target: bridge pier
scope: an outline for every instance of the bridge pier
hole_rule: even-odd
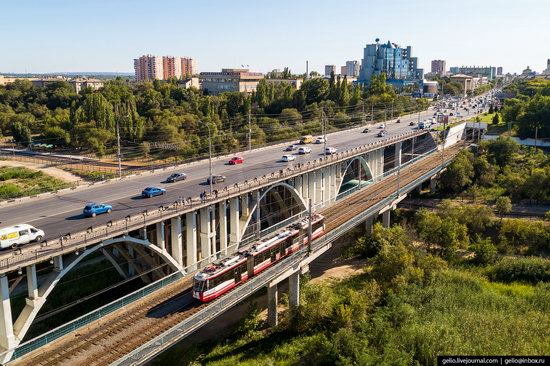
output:
[[[436,192],[437,182],[436,177],[432,177],[430,180],[429,186],[430,188],[430,193],[433,194]]]
[[[54,265],[54,271],[59,272],[61,272],[63,269],[64,267],[62,254],[57,256],[53,257]]]
[[[163,221],[156,223],[156,244],[161,250],[165,250],[166,246],[165,239],[165,226],[164,221]]]
[[[186,251],[187,255],[186,260],[186,265],[189,271],[196,269],[197,257],[197,221],[195,212],[186,213]]]
[[[395,144],[395,167],[399,167],[401,166],[402,156],[402,142],[400,141]]]
[[[12,318],[10,298],[9,293],[9,285],[7,276],[3,273],[0,277],[0,293],[1,297],[0,299],[1,303],[0,310],[0,345],[3,350],[8,350],[14,348],[16,344],[13,328],[13,322]]]
[[[386,212],[385,210],[382,215],[383,227],[388,228],[389,228],[391,224],[390,219],[391,211],[389,208]]]
[[[375,217],[371,216],[370,217],[366,219],[365,224],[365,230],[367,235],[372,235],[373,227],[374,218]]]
[[[239,197],[234,197],[230,199],[229,208],[229,219],[230,223],[229,246],[228,254],[232,254],[238,250],[238,244],[240,240],[240,232],[239,201]]]
[[[181,216],[177,216],[170,219],[171,243],[171,252],[172,256],[181,268],[183,267],[183,251],[182,228],[182,220]],[[162,231],[164,232],[164,228]],[[161,226],[164,227],[164,225]]]
[[[219,231],[220,247],[221,255],[223,256],[227,255],[228,236],[227,227],[227,201],[223,200],[218,205],[218,213]]]
[[[278,296],[278,284],[272,284],[274,285],[267,284],[268,300],[268,317],[267,319],[268,325],[272,327],[278,325],[278,314],[277,310]]]
[[[290,314],[291,318],[295,316],[298,307],[300,302],[300,270],[290,275],[289,280],[289,306]]]
[[[211,256],[213,252],[211,242],[212,238],[211,227],[211,215],[212,207],[208,206],[200,209],[200,234],[201,256],[201,261],[205,261],[205,258],[208,263],[212,260]]]

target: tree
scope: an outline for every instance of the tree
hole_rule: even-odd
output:
[[[462,151],[449,166],[445,172],[441,176],[440,188],[445,192],[455,194],[461,192],[464,188],[472,183],[472,178],[474,177],[473,156],[471,152],[467,151]]]
[[[495,113],[492,119],[492,123],[495,125],[499,124],[500,122],[500,117],[498,113],[499,112]]]
[[[474,260],[478,263],[484,265],[496,262],[497,254],[497,247],[495,246],[490,238],[483,238],[476,234],[476,238],[471,245],[470,248],[475,254]]]
[[[514,157],[514,154],[519,151],[519,145],[514,141],[508,137],[499,136],[498,138],[485,145],[486,150],[487,149],[489,160],[494,163],[495,163],[501,167],[503,167],[511,163]]]
[[[25,145],[27,145],[31,143],[31,131],[29,127],[20,122],[15,122],[12,126],[12,134],[15,141],[22,143]]]
[[[503,215],[508,213],[511,212],[512,208],[512,204],[510,198],[506,196],[500,196],[496,201],[496,202],[495,206],[497,211],[501,216],[501,221]]]

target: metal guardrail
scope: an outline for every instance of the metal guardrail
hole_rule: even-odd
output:
[[[278,174],[273,173],[242,182],[230,187],[226,187],[218,192],[218,196],[210,196],[203,202],[197,197],[179,202],[153,210],[146,210],[137,215],[129,215],[124,220],[110,221],[105,225],[90,228],[85,231],[67,235],[57,239],[46,241],[33,247],[34,252],[26,252],[19,254],[12,253],[12,257],[0,259],[0,273],[5,273],[36,262],[48,260],[53,257],[75,251],[108,238],[119,236],[148,225],[198,209],[209,206],[222,200],[236,197],[244,193],[271,185],[275,181],[285,180],[362,154],[417,136],[424,135],[426,131],[422,130],[404,133],[385,140],[372,143],[314,160],[304,164],[297,164],[292,169],[280,170]]]
[[[150,360],[161,351],[171,346],[222,313],[267,284],[279,274],[295,266],[307,257],[307,248],[304,248],[297,253],[276,265],[269,268],[218,300],[202,310],[192,315],[163,333],[111,364],[118,366],[140,365]],[[312,246],[314,251],[330,243],[361,222],[386,206],[399,197],[397,192],[387,197],[331,232],[317,239]],[[399,189],[403,192],[407,192],[412,190],[421,182],[435,174],[449,164],[453,160],[448,160],[431,170],[412,182]]]

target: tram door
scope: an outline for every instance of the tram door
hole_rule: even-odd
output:
[[[240,266],[237,266],[235,269],[234,276],[235,274],[235,283],[240,283],[242,279],[241,276],[241,270]]]

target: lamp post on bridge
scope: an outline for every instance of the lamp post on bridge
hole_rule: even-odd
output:
[[[213,191],[213,177],[212,158],[212,154],[211,133],[211,129],[208,123],[198,120],[198,123],[202,123],[203,124],[207,127],[208,131],[208,135],[209,153],[209,177],[210,195],[212,195]]]

